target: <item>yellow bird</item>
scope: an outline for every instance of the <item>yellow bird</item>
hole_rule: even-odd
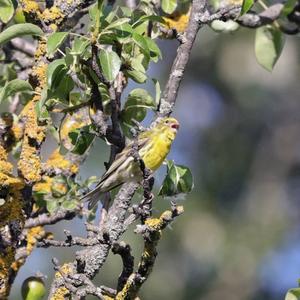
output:
[[[169,117],[164,117],[154,127],[146,131],[140,133],[137,138],[137,145],[139,156],[143,160],[145,167],[153,172],[158,169],[165,159],[170,150],[171,145],[175,138],[179,127],[179,123],[175,118]],[[127,182],[141,182],[143,178],[143,174],[139,162],[135,160],[131,153],[135,142],[131,142],[124,148],[122,152],[117,155],[115,160],[101,178],[99,182],[94,189],[81,198],[89,201],[89,207],[90,209],[96,204],[99,199],[100,194],[107,192]]]

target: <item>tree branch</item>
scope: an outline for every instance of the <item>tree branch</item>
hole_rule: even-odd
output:
[[[162,117],[170,115],[174,107],[179,87],[182,80],[185,69],[188,62],[195,39],[199,29],[202,25],[199,21],[201,15],[206,12],[207,4],[207,0],[193,0],[192,4],[191,13],[189,24],[183,37],[181,45],[177,48],[177,54],[173,63],[168,81],[164,90],[160,103],[158,112],[158,116]]]

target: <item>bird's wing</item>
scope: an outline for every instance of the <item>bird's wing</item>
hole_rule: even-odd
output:
[[[111,166],[109,168],[103,175],[101,178],[99,183],[97,184],[99,185],[115,172],[127,159],[130,155],[130,151],[132,150],[133,144],[134,142],[132,141],[125,147],[121,153],[117,154],[115,159]],[[138,151],[148,143],[149,138],[141,138],[143,139],[138,139],[138,143],[137,148]]]
[[[95,187],[95,188],[82,197],[81,200],[85,200],[89,201],[94,198],[96,199],[102,192],[101,189],[101,184],[116,172],[120,167],[122,165],[125,163],[130,155],[130,152],[132,148],[134,142],[132,142],[126,146],[121,153],[117,154],[115,159],[111,166],[109,168],[103,175],[100,180]],[[146,145],[149,140],[149,138],[139,138],[138,141],[138,150],[139,150]],[[122,184],[122,183],[117,182],[115,186],[111,187],[111,189],[112,189]]]

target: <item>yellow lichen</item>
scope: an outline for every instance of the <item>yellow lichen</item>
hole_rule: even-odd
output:
[[[190,13],[190,9],[189,11],[185,13],[179,12],[177,11],[170,15],[171,16],[163,17],[163,18],[165,22],[165,26],[169,29],[176,29],[177,32],[182,33],[184,32],[188,25],[189,21]]]
[[[1,281],[0,290],[0,299],[7,299],[7,297],[9,293],[10,288],[9,275],[8,277],[10,267],[12,263],[14,260],[15,253],[15,249],[12,247],[7,247],[5,250],[0,252],[0,283]]]
[[[32,71],[32,76],[37,79],[38,85],[37,90],[41,90],[46,84],[46,76],[47,64],[43,62],[40,61],[40,62],[33,66]]]
[[[37,60],[41,57],[45,55],[47,52],[47,45],[46,40],[39,40],[39,42],[37,48],[35,52],[35,59]],[[41,64],[43,64],[42,62]]]
[[[56,272],[55,274],[55,278],[60,278],[63,276],[60,274],[66,274],[64,275],[71,274],[73,269],[73,268],[71,264],[63,264],[65,265],[61,266],[59,272]]]
[[[52,31],[52,32],[56,32],[58,28],[59,27],[55,24],[53,23],[49,25],[49,26]]]
[[[61,288],[56,289],[54,294],[52,295],[51,300],[65,300],[67,295],[69,294],[69,290],[68,289],[64,287],[59,287]]]
[[[78,172],[78,165],[74,163],[73,163],[65,158],[59,153],[59,149],[56,149],[51,155],[47,161],[45,165],[45,166],[47,170],[55,169],[55,170],[59,169],[65,171],[63,172],[68,172],[74,174]]]
[[[35,14],[39,12],[39,6],[37,2],[36,1],[28,0],[21,0],[20,2],[22,6],[23,12],[29,14]]]
[[[14,124],[12,126],[11,130],[14,136],[15,140],[15,142],[16,142],[22,139],[23,135],[23,126],[18,122],[14,122]]]
[[[145,225],[146,225],[154,229],[154,230],[159,229],[160,229],[162,221],[159,217],[159,219],[157,218],[150,218],[145,221]]]
[[[24,121],[25,126],[24,135],[20,159],[18,163],[18,169],[23,178],[28,182],[32,183],[37,182],[41,180],[41,161],[39,155],[39,150],[37,147],[41,144],[45,137],[45,126],[40,126],[38,123],[35,106],[39,98],[33,98],[24,108],[20,116]]]
[[[5,149],[0,145],[0,160],[7,160],[7,154]]]
[[[50,23],[54,23],[59,24],[62,20],[64,17],[64,16],[60,9],[56,6],[52,6],[51,8],[47,8],[43,11],[42,16],[41,16],[44,21]]]
[[[32,251],[38,240],[45,236],[45,232],[43,228],[44,227],[38,226],[36,227],[30,228],[27,233],[27,246],[26,248],[28,256]]]
[[[33,190],[34,192],[49,193],[51,192],[51,188],[53,180],[54,179],[48,176],[43,176],[43,179],[39,182],[34,185]]]
[[[32,182],[30,183],[36,182],[41,180],[41,164],[40,157],[39,157],[35,148],[29,145],[28,141],[24,141],[21,154],[20,159],[18,163],[18,169],[19,169],[22,176],[27,182]]]
[[[69,294],[69,290],[65,287],[60,287],[56,289],[51,298],[51,300],[65,300],[67,295]],[[55,273],[55,278],[57,279],[59,279],[63,276],[60,274],[67,274],[65,275],[72,273],[73,269],[73,267],[69,264],[64,264],[60,269],[59,271]]]

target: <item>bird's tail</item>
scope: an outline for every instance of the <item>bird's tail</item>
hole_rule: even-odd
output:
[[[80,199],[84,201],[84,202],[88,202],[88,209],[90,210],[94,208],[94,207],[100,199],[103,193],[100,188],[95,188],[95,189],[89,192]]]

